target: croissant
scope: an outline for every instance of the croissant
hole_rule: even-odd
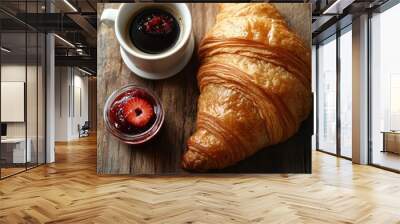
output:
[[[310,46],[289,29],[287,24],[273,5],[266,3],[254,4],[235,4],[221,4],[215,24],[202,40],[199,47],[199,56],[201,63],[197,76],[200,92],[195,133],[188,139],[187,148],[182,159],[182,167],[187,170],[204,171],[211,169],[220,169],[234,164],[250,156],[265,147],[285,141],[297,132],[302,121],[307,118],[312,108]]]

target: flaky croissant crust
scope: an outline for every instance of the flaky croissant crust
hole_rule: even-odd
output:
[[[286,23],[273,5],[265,3],[255,4],[221,4],[215,24],[202,40],[199,49],[199,54],[201,65],[197,76],[200,93],[198,104],[197,124],[195,133],[188,139],[187,150],[183,156],[182,165],[185,169],[200,171],[227,167],[253,154],[264,147],[285,141],[296,133],[302,121],[306,119],[312,107],[310,85],[311,81],[310,48],[294,32],[290,31]]]

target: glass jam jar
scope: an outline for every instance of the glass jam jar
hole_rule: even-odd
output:
[[[164,120],[164,111],[160,100],[151,90],[131,84],[114,91],[107,100],[104,107],[104,120],[106,129],[114,136],[123,142],[130,144],[141,144],[153,138],[158,132],[160,130]]]

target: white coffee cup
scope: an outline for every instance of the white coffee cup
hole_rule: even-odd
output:
[[[149,79],[162,79],[170,77],[181,71],[190,60],[194,47],[194,39],[192,33],[192,20],[190,11],[187,5],[183,3],[124,3],[117,9],[105,9],[101,17],[102,22],[114,23],[114,28],[117,39],[120,45],[121,57],[130,70],[139,76]],[[160,8],[172,14],[180,25],[180,34],[174,46],[164,52],[157,54],[151,54],[143,52],[134,46],[129,35],[129,28],[134,17],[145,8],[151,8],[153,7]]]

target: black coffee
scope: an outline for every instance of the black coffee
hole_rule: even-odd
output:
[[[178,23],[176,19],[168,12],[161,9],[155,8],[149,8],[145,9],[136,15],[133,20],[130,27],[130,37],[133,44],[140,50],[146,53],[155,54],[161,53],[167,50],[173,46],[177,41],[180,32],[180,28]]]

